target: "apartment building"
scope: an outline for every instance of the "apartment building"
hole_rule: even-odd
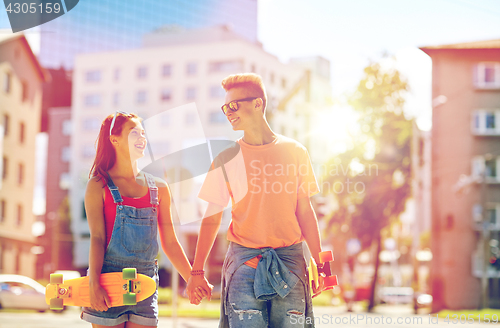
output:
[[[0,111],[2,127],[0,135],[2,156],[1,169],[2,175],[0,193],[0,273],[12,273],[35,277],[36,255],[41,249],[37,247],[37,240],[31,231],[36,219],[33,213],[33,193],[35,177],[35,138],[40,129],[40,118],[42,95],[42,84],[47,78],[46,74],[39,64],[23,34],[7,34],[0,37]]]
[[[500,244],[500,39],[447,45],[421,47],[431,57],[433,64],[433,76],[432,89],[434,101],[432,135],[432,248],[433,256],[431,274],[435,311],[442,308],[463,309],[500,306]],[[485,305],[483,295],[488,300]],[[484,294],[482,285],[486,287]]]

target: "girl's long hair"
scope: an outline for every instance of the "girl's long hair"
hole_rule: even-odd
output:
[[[116,152],[110,141],[110,129],[111,123],[115,114],[109,114],[104,120],[101,125],[100,131],[95,145],[96,149],[96,155],[89,174],[89,178],[98,177],[97,181],[104,180],[104,187],[108,181],[108,176],[107,171],[113,167],[116,161]],[[120,135],[124,124],[130,120],[135,119],[141,120],[137,115],[132,113],[128,114],[117,112],[115,121],[112,132],[113,135]]]

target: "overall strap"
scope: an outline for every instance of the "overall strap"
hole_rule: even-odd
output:
[[[158,189],[157,187],[153,176],[147,173],[144,173],[146,180],[150,193],[150,200],[151,204],[155,207],[159,205],[158,198]]]
[[[114,183],[111,178],[108,172],[107,171],[108,179],[107,185],[110,191],[113,198],[114,203],[122,204],[123,200],[120,193],[119,194],[118,188]]]

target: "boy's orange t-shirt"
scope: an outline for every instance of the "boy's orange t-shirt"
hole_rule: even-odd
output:
[[[198,197],[206,201],[225,207],[231,198],[232,204],[232,218],[227,235],[228,240],[250,248],[262,248],[266,247],[279,248],[293,245],[304,240],[296,215],[297,202],[299,198],[308,197],[320,192],[314,173],[308,153],[305,147],[296,141],[278,134],[274,141],[269,144],[258,146],[248,144],[240,138],[234,145],[224,150],[215,158],[202,186]]]

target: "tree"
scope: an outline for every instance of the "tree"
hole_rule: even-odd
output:
[[[351,145],[347,151],[331,160],[326,167],[331,168],[324,178],[326,188],[336,196],[339,209],[329,218],[328,225],[332,231],[341,224],[347,224],[350,228],[350,233],[361,241],[362,248],[366,250],[373,245],[376,249],[375,272],[371,285],[371,294],[369,302],[369,311],[373,308],[375,287],[378,277],[379,257],[382,242],[381,231],[397,218],[404,210],[406,201],[411,192],[410,183],[411,171],[410,151],[412,127],[412,120],[406,119],[403,112],[404,94],[408,90],[408,86],[396,69],[382,67],[381,63],[373,63],[364,69],[364,75],[355,92],[349,98],[348,103],[358,114],[359,133],[352,135]]]

